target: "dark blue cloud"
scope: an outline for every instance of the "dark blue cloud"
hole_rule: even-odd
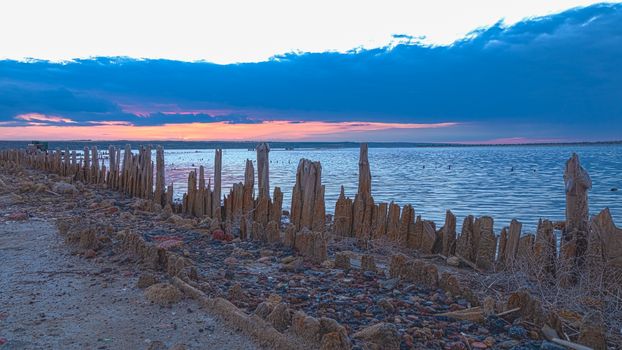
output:
[[[95,120],[122,120],[138,125],[199,121],[255,122],[259,119],[408,122],[459,122],[469,124],[470,136],[495,138],[519,136],[573,139],[619,139],[622,131],[622,4],[601,4],[528,20],[507,27],[501,23],[479,30],[449,46],[424,46],[411,41],[392,47],[337,53],[284,54],[266,62],[222,65],[201,62],[193,63],[164,60],[137,60],[126,58],[100,58],[57,64],[44,61],[28,62],[0,61],[0,120],[7,120],[20,113],[56,113],[84,122]],[[222,108],[241,111],[237,114],[215,117],[208,113],[176,115],[153,112],[150,118],[141,118],[119,107],[123,104],[175,104],[180,110],[215,109]]]

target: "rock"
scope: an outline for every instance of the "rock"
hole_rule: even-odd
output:
[[[511,337],[519,340],[525,338],[527,335],[527,331],[524,327],[520,326],[511,326],[508,330],[508,335]]]
[[[217,240],[224,241],[225,239],[225,234],[223,230],[219,229],[212,231],[212,239]]]
[[[386,298],[382,298],[378,303],[378,307],[379,305],[385,312],[389,314],[393,314],[395,312],[395,308],[391,302],[390,299]]]
[[[316,232],[309,230],[305,225],[302,230],[294,235],[294,246],[301,255],[315,263],[319,264],[327,259],[327,238],[323,232]]]
[[[495,301],[492,297],[488,296],[484,298],[482,305],[483,311],[485,316],[489,316],[494,314],[495,312]]]
[[[521,317],[524,319],[541,326],[545,319],[542,307],[540,301],[532,296],[526,289],[522,289],[510,294],[507,303],[507,310],[517,308],[521,309],[516,313],[513,314]]]
[[[167,349],[165,345],[162,341],[152,341],[147,349],[148,350],[165,350]]]
[[[449,273],[445,272],[443,272],[439,281],[439,287],[455,296],[462,294],[462,288],[460,283],[455,276]]]
[[[335,255],[335,268],[337,268],[345,270],[349,270],[351,267],[350,258],[346,253],[340,252]]]
[[[261,263],[270,265],[272,261],[272,257],[266,256],[258,259],[257,260],[258,263]]]
[[[518,341],[514,340],[506,340],[508,341],[504,341],[497,344],[497,347],[501,349],[512,349],[520,344]]]
[[[272,324],[274,328],[281,332],[285,331],[292,323],[292,319],[290,311],[284,303],[278,303],[274,308],[271,313],[267,316],[266,320]]]
[[[293,314],[292,320],[292,324],[293,332],[299,336],[305,339],[314,343],[319,342],[320,328],[320,323],[316,318],[308,316],[302,311],[298,311]]]
[[[162,241],[157,244],[157,247],[162,249],[169,250],[173,248],[178,248],[182,247],[184,243],[181,239],[167,239],[163,241]]]
[[[287,264],[297,259],[296,258],[296,257],[289,255],[291,256],[284,257],[286,258],[281,259],[281,263],[286,264]]]
[[[331,269],[335,268],[335,263],[333,261],[329,260],[326,260],[320,264],[322,268]]]
[[[273,303],[263,301],[256,308],[254,312],[256,315],[264,319],[273,311],[274,307]]]
[[[389,268],[389,276],[392,278],[398,278],[400,277],[408,259],[404,254],[399,253],[397,254],[392,255]]]
[[[240,284],[238,283],[235,284],[229,288],[228,293],[227,299],[232,302],[235,303],[243,299],[244,299],[244,293],[242,288]]]
[[[322,337],[321,342],[320,350],[346,350],[351,348],[350,343],[347,335],[341,332],[331,332],[326,334]]]
[[[272,294],[269,295],[267,301],[271,303],[276,304],[280,303],[282,301],[282,297],[280,295],[272,293]]]
[[[88,259],[91,259],[96,257],[97,253],[92,249],[87,249],[84,253],[84,257]]]
[[[76,194],[79,192],[76,186],[75,185],[64,182],[56,182],[52,187],[52,191],[56,193],[63,194]]]
[[[151,274],[146,273],[142,273],[144,274],[141,274],[137,282],[137,287],[141,289],[146,288],[157,283],[158,282],[155,276]]]
[[[361,269],[364,271],[369,271],[376,272],[376,266],[374,256],[365,254],[361,258]]]
[[[145,296],[152,302],[156,303],[160,305],[165,306],[173,304],[179,301],[182,295],[180,291],[174,286],[168,283],[158,283],[148,287],[145,292]]]
[[[281,268],[283,271],[292,272],[298,272],[302,271],[304,267],[302,258],[296,258],[296,259],[286,264],[283,264]]]
[[[396,327],[392,324],[383,322],[368,327],[354,334],[352,338],[364,340],[369,345],[371,349],[400,350],[400,338]]]
[[[393,278],[383,281],[380,282],[381,286],[385,289],[387,289],[392,290],[396,288],[399,283],[399,278]]]
[[[12,221],[23,221],[28,219],[28,214],[25,212],[14,212],[16,213],[9,214],[7,218],[7,220]]]
[[[580,331],[578,342],[581,344],[591,347],[595,350],[606,350],[607,346],[605,334],[606,330],[602,313],[598,311],[592,311],[583,318],[581,322]]]
[[[230,256],[226,258],[223,261],[225,265],[237,265],[238,261],[235,257]]]
[[[459,258],[455,256],[450,256],[452,257],[448,257],[446,261],[448,265],[456,267],[459,267],[461,263]]]

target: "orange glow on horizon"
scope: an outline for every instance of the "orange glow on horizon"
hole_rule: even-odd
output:
[[[425,124],[405,123],[357,122],[340,122],[334,123],[318,121],[297,122],[285,121],[266,121],[258,124],[231,124],[223,122],[211,123],[168,124],[156,126],[140,126],[126,125],[116,122],[101,122],[93,126],[65,126],[35,125],[12,127],[0,126],[0,138],[7,140],[39,139],[44,140],[76,140],[80,139],[101,140],[183,140],[194,141],[211,140],[234,141],[259,139],[282,140],[311,140],[315,137],[348,132],[352,133],[398,129],[430,129],[451,127],[459,124],[450,122]]]

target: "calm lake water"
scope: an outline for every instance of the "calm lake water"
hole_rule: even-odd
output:
[[[569,146],[463,147],[431,148],[369,148],[369,158],[372,175],[372,193],[376,202],[395,202],[401,205],[412,204],[417,215],[436,221],[438,227],[442,226],[446,209],[451,209],[458,217],[459,224],[466,215],[488,215],[494,218],[497,232],[514,217],[524,223],[524,231],[534,231],[539,218],[564,220],[565,200],[563,176],[565,162],[573,152],[577,152],[583,165],[593,180],[593,188],[590,193],[590,211],[594,214],[608,206],[615,220],[622,225],[622,145],[574,145]],[[352,198],[357,191],[359,150],[354,148],[338,149],[300,149],[292,150],[272,149],[270,153],[270,187],[280,186],[284,194],[284,209],[290,209],[291,192],[295,182],[295,174],[299,160],[305,158],[321,162],[327,212],[332,213],[341,185],[345,186],[346,194]],[[166,150],[165,155],[167,183],[174,183],[176,199],[186,191],[187,176],[190,170],[201,165],[206,166],[206,178],[213,176],[214,150]],[[226,148],[223,152],[223,194],[228,193],[233,183],[243,181],[245,159],[256,159],[255,151]]]

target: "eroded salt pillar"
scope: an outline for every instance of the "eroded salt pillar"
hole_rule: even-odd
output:
[[[591,180],[587,172],[580,164],[578,155],[574,152],[571,157],[566,163],[564,175],[566,198],[566,217],[565,228],[562,235],[562,245],[561,249],[563,259],[569,259],[582,258],[587,249],[587,237],[589,226],[588,192],[591,188],[592,184]],[[580,265],[582,262],[578,259],[574,264]]]
[[[282,212],[283,194],[280,187],[276,186],[274,190],[271,207],[269,213],[269,221],[274,221],[280,227]]]
[[[164,151],[162,146],[158,146],[156,152],[156,182],[155,187],[154,198],[155,202],[164,207],[165,201],[165,178],[164,155]],[[115,161],[111,156],[111,162]]]
[[[564,178],[566,193],[566,221],[565,232],[571,232],[576,230],[582,232],[587,232],[589,221],[588,194],[587,192],[591,189],[592,183],[587,171],[580,165],[579,159],[577,154],[573,153],[571,157],[566,163],[566,168],[564,174]]]
[[[602,257],[606,266],[611,266],[618,269],[622,268],[622,229],[617,227],[614,222],[608,208],[606,208],[597,215],[593,217],[590,225],[591,227],[589,239],[589,255],[592,256]]]
[[[472,240],[473,232],[474,218],[471,214],[464,219],[460,235],[459,236],[456,241],[456,245],[455,254],[465,259],[472,261]]]
[[[378,239],[386,236],[387,225],[388,211],[388,203],[379,203],[374,209],[372,220],[372,239]]]
[[[316,201],[323,201],[323,186],[321,183],[321,166],[319,162],[314,162],[307,159],[301,159],[298,166],[296,177],[296,183],[293,189],[291,213],[292,222],[295,226],[297,231],[299,231],[306,227],[311,230],[315,227],[323,228],[325,212],[315,212],[322,209],[323,203],[316,203]],[[315,224],[314,220],[320,221]]]
[[[366,194],[367,196],[371,196],[371,174],[370,167],[368,159],[368,144],[364,143],[360,145],[359,166],[359,173],[358,194]]]
[[[206,194],[205,179],[205,171],[203,165],[199,166],[198,183],[197,194],[196,192],[194,208],[196,216],[201,217],[205,215],[205,200],[204,198]]]
[[[189,172],[187,187],[187,191],[184,203],[184,209],[185,213],[190,215],[194,215],[195,196],[197,191],[196,186],[196,172],[193,170]]]
[[[398,238],[397,241],[404,244],[408,243],[409,232],[412,231],[411,226],[414,226],[415,212],[411,205],[408,204],[403,207],[402,212],[400,219]]]
[[[477,226],[478,238],[475,257],[475,262],[478,267],[484,270],[491,270],[494,264],[497,247],[497,238],[493,232],[494,222],[492,217],[487,216],[479,217]]]
[[[498,269],[502,269],[505,267],[506,255],[507,242],[508,236],[507,227],[503,227],[501,231],[499,236],[499,240],[497,256],[497,260],[496,264]]]
[[[442,255],[447,257],[454,254],[455,252],[456,228],[456,218],[454,214],[449,210],[446,211],[445,225],[443,226],[443,230]]]
[[[334,217],[334,224],[333,228],[334,234],[341,236],[350,236],[352,232],[352,200],[345,196],[344,186],[341,186],[341,191],[335,206]]]
[[[221,211],[221,199],[222,169],[222,149],[215,149],[214,176],[214,186],[212,198],[212,210],[213,218],[220,220],[222,220]]]
[[[90,165],[91,167],[90,160],[90,152],[88,146],[84,146],[84,154],[83,158],[84,162],[83,163],[82,179],[86,182],[90,182]]]
[[[91,151],[92,155],[91,159],[91,163],[92,163],[90,171],[91,171],[90,177],[92,182],[94,183],[98,183],[99,167],[98,155],[98,151],[97,146],[92,146]]]
[[[399,239],[400,214],[400,208],[398,204],[392,202],[389,206],[387,222],[387,236],[389,240],[397,242]]]
[[[557,247],[553,223],[548,220],[544,220],[540,219],[539,221],[533,249],[536,271],[537,274],[542,275],[555,275],[555,265],[557,254]]]
[[[364,143],[360,145],[359,168],[359,178],[358,191],[353,201],[352,218],[352,230],[356,238],[364,241],[371,238],[373,210],[374,208],[373,199],[371,195],[371,176],[370,167],[368,159],[368,145]]]
[[[517,256],[520,241],[522,226],[520,222],[515,219],[514,218],[511,222],[508,233],[505,252],[505,267],[511,267],[514,263]]]
[[[247,159],[245,166],[244,191],[243,200],[243,212],[245,216],[249,214],[253,210],[254,184],[254,169],[253,162]]]
[[[256,148],[257,155],[258,185],[259,196],[264,195],[269,197],[270,193],[269,176],[269,153],[270,149],[268,143],[260,143]]]

